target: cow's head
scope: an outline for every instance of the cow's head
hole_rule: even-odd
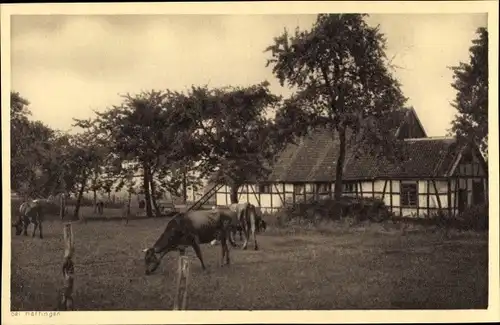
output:
[[[16,236],[20,235],[22,233],[23,227],[22,222],[19,220],[18,220],[12,224],[12,226],[15,230],[15,232]]]
[[[249,213],[253,214],[256,222],[257,231],[260,232],[265,231],[267,227],[267,223],[263,220],[262,215],[262,211],[254,205],[250,203],[249,203],[247,207]]]
[[[257,225],[258,231],[263,232],[266,230],[267,226],[267,224],[263,219],[259,218],[258,223],[258,227]]]
[[[179,214],[172,219],[167,224],[166,228],[152,248],[148,248],[143,250],[145,254],[144,260],[145,262],[145,274],[149,275],[155,271],[158,267],[160,265],[161,257],[167,253],[178,248],[179,248],[180,241],[185,233],[185,224],[183,216]]]
[[[158,267],[160,263],[160,259],[157,256],[154,248],[150,248],[142,250],[145,254],[145,259],[144,257],[145,263],[145,274],[148,275],[154,272]]]
[[[12,227],[16,230],[15,231],[16,236],[20,235],[22,233],[24,225],[23,224],[23,217],[18,215],[16,218],[16,220],[12,223]]]

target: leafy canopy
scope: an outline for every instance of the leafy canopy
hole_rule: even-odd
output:
[[[269,88],[269,83],[265,81],[248,87],[226,87],[210,89],[206,87],[192,87],[186,98],[184,106],[191,114],[197,126],[196,139],[203,147],[203,154],[199,168],[202,174],[211,174],[211,182],[224,182],[237,187],[250,180],[255,180],[265,177],[269,170],[267,168],[279,149],[283,142],[279,137],[272,119],[267,116],[268,110],[276,107],[279,103],[281,98],[272,94]]]
[[[458,111],[452,124],[451,132],[457,135],[459,140],[477,144],[486,157],[488,153],[488,32],[486,28],[479,28],[477,31],[477,38],[472,41],[472,45],[469,50],[470,55],[468,63],[462,62],[457,66],[451,68],[454,73],[452,87],[457,91],[456,96],[452,104]]]
[[[293,36],[287,31],[274,39],[274,43],[265,50],[272,54],[267,63],[282,85],[286,84],[296,89],[296,93],[287,100],[276,116],[279,124],[295,130],[298,137],[317,127],[325,127],[335,131],[348,131],[364,134],[358,138],[368,145],[364,148],[374,149],[390,148],[394,142],[384,123],[389,119],[390,113],[402,107],[406,100],[401,91],[399,82],[392,76],[385,52],[386,46],[385,40],[378,28],[367,25],[364,14],[320,14],[311,30],[295,30]]]

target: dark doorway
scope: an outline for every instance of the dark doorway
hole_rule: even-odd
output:
[[[472,193],[472,204],[474,205],[478,205],[484,203],[485,199],[483,182],[481,181],[475,181],[473,182]]]
[[[458,192],[458,212],[460,213],[464,211],[466,206],[467,206],[467,191],[464,189],[459,189]]]

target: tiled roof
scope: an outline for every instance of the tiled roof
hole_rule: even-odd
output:
[[[452,145],[456,141],[452,139],[419,138],[421,139],[406,139],[403,143],[404,160],[396,162],[390,162],[382,157],[377,158],[367,154],[362,155],[358,158],[354,158],[352,147],[349,143],[346,149],[346,159],[344,169],[344,179],[349,180],[373,178],[443,176],[456,156]],[[303,138],[296,144],[290,144],[281,153],[273,167],[268,182],[333,182],[335,178],[336,163],[339,152],[339,140],[326,130],[317,130]],[[410,110],[403,109],[393,114],[389,123],[394,134],[404,122]]]
[[[351,158],[346,165],[344,171],[344,180],[351,180],[369,179],[380,178],[402,178],[413,177],[417,178],[434,177],[443,177],[447,175],[458,153],[456,140],[453,138],[420,138],[418,139],[405,139],[402,144],[403,156],[403,160],[390,161],[382,157],[377,158],[368,154],[362,155],[358,158]]]
[[[272,171],[268,178],[269,182],[313,182],[332,181],[335,177],[336,163],[339,151],[339,142],[338,137],[334,136],[331,132],[325,129],[318,129],[301,139],[295,144],[290,144],[282,151],[272,169]],[[391,117],[390,124],[395,134],[409,110],[403,109],[394,113]]]
[[[335,168],[336,154],[338,151],[338,140],[333,138],[331,132],[323,129],[314,131],[310,134],[301,139],[299,143],[287,146],[280,156],[271,173],[268,180],[277,181],[297,182],[306,181],[320,181],[321,175],[331,170],[334,175]]]

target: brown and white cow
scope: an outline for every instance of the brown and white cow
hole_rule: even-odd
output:
[[[34,237],[37,227],[39,230],[39,237],[43,238],[42,224],[44,215],[43,214],[43,203],[39,200],[34,200],[30,201],[23,202],[19,208],[19,213],[16,220],[13,224],[15,231],[16,237],[22,233],[27,237],[27,230],[28,226],[32,223],[34,227],[33,230],[32,237]]]
[[[240,241],[242,238],[244,233],[244,242],[242,246],[243,249],[247,249],[249,239],[252,237],[254,242],[254,249],[258,251],[258,245],[256,237],[257,233],[266,229],[267,226],[261,215],[260,210],[258,213],[256,208],[253,204],[246,202],[242,203],[238,203],[232,204],[226,207],[213,207],[214,210],[227,211],[233,211],[236,215],[236,223],[231,229],[231,236],[235,235],[236,231],[238,231],[240,236]],[[212,241],[212,245],[216,245],[216,241]]]

